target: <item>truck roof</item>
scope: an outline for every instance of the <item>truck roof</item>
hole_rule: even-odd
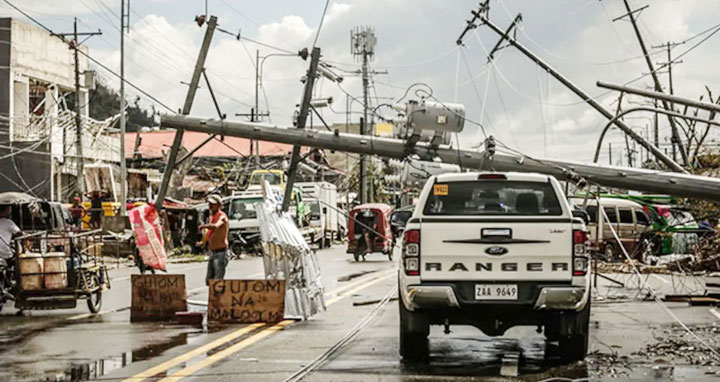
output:
[[[507,180],[514,181],[544,182],[548,182],[549,176],[544,174],[534,173],[506,172],[465,172],[463,173],[450,173],[438,175],[435,181],[442,182],[473,181],[478,179],[479,175],[504,175]]]

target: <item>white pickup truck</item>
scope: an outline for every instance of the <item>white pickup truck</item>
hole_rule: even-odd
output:
[[[444,325],[447,333],[450,325],[472,325],[491,336],[503,335],[508,328],[521,325],[542,327],[548,341],[558,341],[561,355],[567,362],[582,359],[587,355],[590,306],[588,239],[586,227],[581,219],[573,217],[572,210],[557,180],[551,176],[538,174],[488,172],[433,175],[424,186],[417,205],[403,233],[399,270],[400,354],[406,360],[424,359],[428,353],[429,325]]]

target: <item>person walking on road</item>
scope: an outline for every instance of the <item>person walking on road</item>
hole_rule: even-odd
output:
[[[98,229],[102,228],[102,217],[104,213],[103,206],[103,199],[106,194],[102,191],[96,190],[91,193],[87,195],[91,200],[90,217],[89,225],[91,229]]]
[[[207,229],[205,236],[209,251],[208,265],[206,279],[206,284],[209,284],[209,280],[214,279],[223,279],[228,262],[228,241],[229,221],[227,216],[221,209],[222,202],[219,195],[210,195],[207,200],[211,214],[210,223],[200,225],[198,229]]]

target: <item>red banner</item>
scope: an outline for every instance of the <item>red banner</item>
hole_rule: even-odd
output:
[[[166,270],[167,258],[164,245],[162,231],[160,224],[160,219],[157,210],[151,205],[143,205],[128,211],[129,219],[132,226],[137,248],[142,259],[145,264],[157,270]]]

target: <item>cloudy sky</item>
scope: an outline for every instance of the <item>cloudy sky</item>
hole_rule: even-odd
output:
[[[324,60],[336,66],[339,73],[353,73],[360,65],[350,53],[350,30],[357,26],[374,26],[378,41],[372,67],[383,74],[374,76],[373,105],[399,99],[411,83],[427,84],[438,99],[465,104],[469,119],[483,123],[486,132],[511,147],[531,155],[581,161],[591,160],[597,138],[606,120],[514,48],[503,49],[489,65],[486,53],[499,39],[488,27],[480,27],[466,36],[464,47],[455,43],[478,0],[331,0],[318,39]],[[626,12],[622,0],[491,0],[490,17],[503,30],[519,12],[524,17],[517,32],[517,39],[614,112],[617,94],[595,87],[596,80],[623,83],[642,88],[653,85],[649,76],[636,79],[649,72],[629,21],[610,21]],[[205,0],[148,0],[131,2],[130,33],[126,37],[126,78],[174,109],[181,107],[188,82],[204,31],[194,23],[194,16],[205,12]],[[682,55],[682,62],[673,67],[674,93],[694,99],[706,93],[705,86],[720,95],[720,33],[695,46],[711,33],[700,34],[718,24],[720,5],[716,0],[629,0],[632,8],[651,5],[640,14],[639,27],[648,46],[687,41],[673,48],[672,57]],[[325,0],[208,0],[209,13],[218,16],[220,28],[289,52],[312,47],[325,5]],[[78,16],[81,30],[102,30],[104,35],[87,41],[92,56],[114,69],[119,68],[119,0],[10,0],[49,27],[58,32],[72,31],[72,17]],[[222,111],[233,119],[235,113],[248,113],[254,104],[255,50],[263,57],[281,51],[234,38],[228,34],[216,33],[206,67],[214,90],[218,93]],[[262,67],[261,111],[270,111],[272,123],[288,125],[302,92],[301,78],[308,64],[297,57],[270,56]],[[348,74],[341,87],[328,81],[319,82],[314,96],[335,98],[333,109],[322,111],[328,121],[345,122],[346,92],[361,98],[361,78]],[[216,113],[205,85],[198,94],[192,115],[214,117]],[[478,126],[468,122],[459,139],[462,147],[472,147],[484,138]],[[651,131],[651,115],[639,113],[627,120],[643,137]],[[608,136],[614,150],[613,161],[618,162],[625,145],[623,136],[615,131]],[[669,128],[665,119],[660,121],[662,147],[668,147]],[[652,49],[652,62],[667,62],[667,51]],[[102,70],[99,75],[115,88],[118,80]],[[641,99],[628,97],[623,102],[622,108],[637,106]],[[352,119],[356,121],[362,106],[351,101]],[[18,15],[4,4],[0,9],[4,15]],[[667,85],[667,73],[660,73],[662,84]],[[600,160],[608,162],[607,145]],[[379,109],[384,115],[391,116],[390,109]],[[412,90],[409,97],[418,98]]]

